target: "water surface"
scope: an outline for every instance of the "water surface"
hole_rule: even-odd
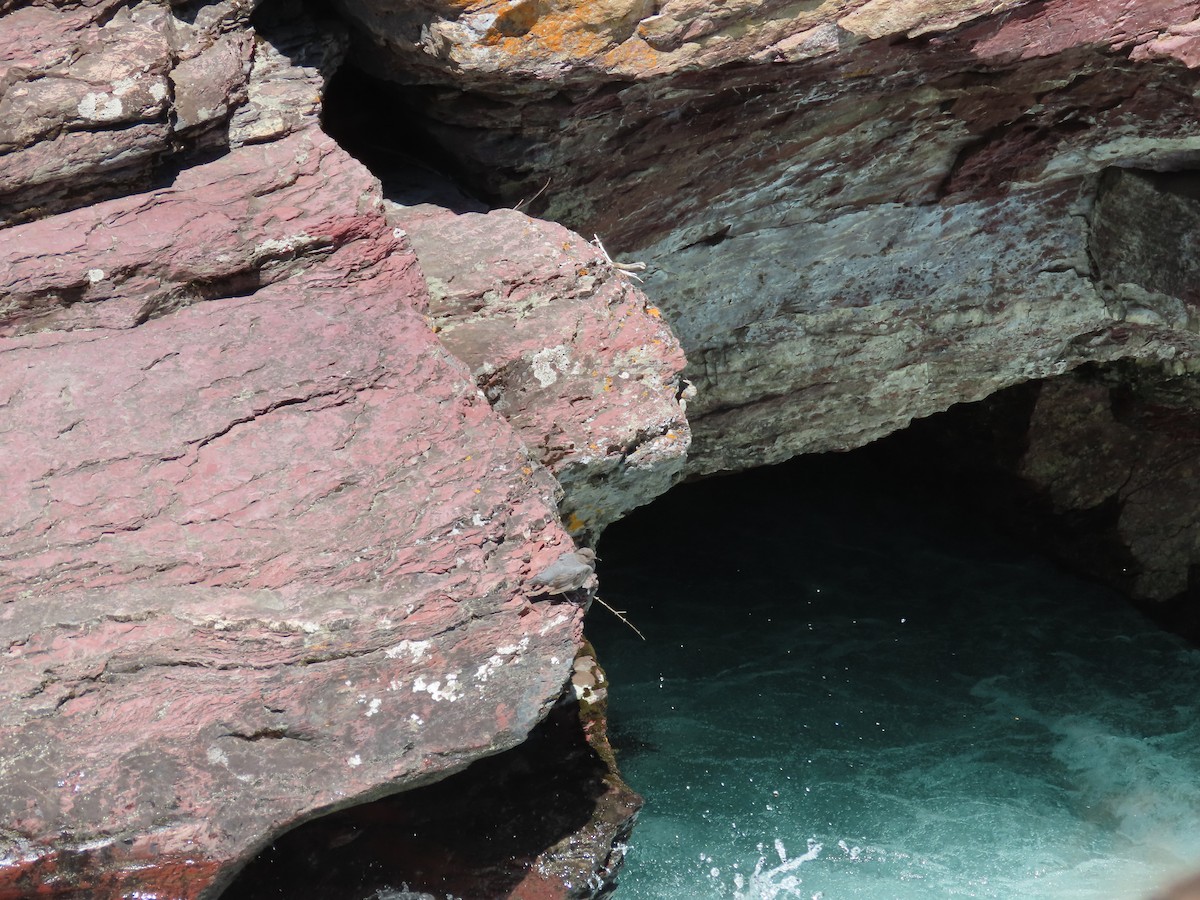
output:
[[[952,897],[1116,900],[1141,897],[1165,879],[1200,865],[1200,653],[1151,625],[1113,593],[1072,577],[990,529],[980,519],[834,461],[778,477],[769,473],[686,486],[610,530],[601,545],[602,598],[627,614],[648,639],[644,642],[597,606],[588,627],[609,674],[612,735],[626,779],[647,798],[615,900],[693,900],[738,898],[911,900]]]

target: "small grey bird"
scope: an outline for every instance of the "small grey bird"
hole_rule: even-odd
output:
[[[593,550],[585,547],[562,555],[554,562],[529,582],[535,588],[534,595],[561,595],[587,586],[594,577],[594,563],[596,558]]]

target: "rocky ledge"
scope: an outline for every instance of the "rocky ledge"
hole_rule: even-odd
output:
[[[286,1],[0,3],[0,426],[7,451],[0,460],[0,747],[0,896],[216,897],[254,853],[298,824],[397,794],[408,801],[386,812],[394,830],[475,790],[455,772],[512,748],[578,761],[582,791],[532,796],[514,767],[475,776],[514,787],[524,813],[569,794],[583,810],[478,864],[477,880],[459,879],[452,815],[430,860],[430,888],[501,884],[555,898],[602,892],[637,802],[615,779],[596,708],[578,709],[600,680],[582,648],[581,619],[596,586],[575,547],[679,478],[770,463],[803,453],[860,446],[926,416],[1026,385],[1012,467],[1057,515],[1099,519],[1133,568],[1126,586],[1145,601],[1194,600],[1189,574],[1200,561],[1194,502],[1157,503],[1195,496],[1196,253],[1200,4],[1194,0],[829,0],[825,3],[469,2],[338,0],[337,20]],[[502,209],[443,207],[390,191],[318,127],[331,75],[347,47],[370,89],[371,123],[399,122],[427,163],[452,167]],[[334,818],[323,841],[344,847],[346,820]],[[414,868],[392,874],[421,893]]]
[[[694,440],[686,471],[695,476],[774,463],[799,454],[857,448],[933,414],[1025,382],[1062,377],[1082,366],[1136,361],[1138,384],[1194,378],[1197,371],[1197,169],[1200,165],[1200,4],[1186,0],[1003,0],[834,0],[812,4],[758,3],[414,3],[402,16],[373,0],[338,0],[352,27],[356,61],[408,116],[420,116],[440,149],[481,192],[602,238],[615,255],[646,262],[645,290],[679,336],[697,394],[688,409]],[[1200,558],[1193,513],[1153,524],[1130,508],[1122,538],[1146,573],[1129,587],[1150,603],[1179,598]],[[1194,494],[1196,475],[1177,466],[1171,478]],[[1185,535],[1164,545],[1154,536],[1183,526]]]
[[[677,398],[683,357],[660,315],[580,237],[513,212],[497,214],[524,246],[521,270],[504,271],[484,228],[426,215],[420,224],[385,208],[378,180],[318,129],[314,114],[325,75],[315,66],[339,39],[312,28],[298,51],[296,30],[257,32],[244,5],[107,4],[94,7],[21,7],[4,18],[7,229],[0,231],[0,479],[7,499],[0,516],[0,802],[0,896],[215,897],[262,847],[300,822],[434,782],[514,746],[567,697],[595,577],[548,585],[540,576],[577,547],[560,516],[559,499],[593,523],[663,491],[680,471],[689,436]],[[429,303],[441,260],[422,273],[417,236],[432,233],[453,244],[461,270],[536,293],[537,346],[519,341],[486,360],[441,342],[451,316]],[[589,826],[596,796],[585,791],[570,813],[588,851],[572,864],[545,868],[544,896],[567,896],[580,883],[603,887],[609,853],[638,806],[614,776],[607,826]],[[525,846],[515,858],[532,867],[546,848]],[[555,358],[543,361],[541,336],[557,333]],[[533,815],[554,796],[524,795]]]

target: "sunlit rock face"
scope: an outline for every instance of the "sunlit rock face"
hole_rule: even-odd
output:
[[[579,541],[593,543],[607,525],[671,487],[682,474],[691,437],[679,374],[686,363],[670,328],[629,275],[607,263],[600,249],[563,227],[510,210],[459,214],[438,206],[389,203],[389,219],[402,228],[413,245],[430,288],[429,313],[443,345],[470,366],[478,386],[491,403],[520,434],[563,489],[558,508],[568,530]]]
[[[1181,171],[1200,158],[1194,66],[1200,56],[1195,2],[854,2],[739,4],[542,3],[432,4],[395,10],[366,0],[341,0],[358,27],[356,60],[395,83],[473,179],[497,197],[604,239],[617,257],[647,262],[646,289],[681,338],[698,395],[688,409],[696,436],[688,469],[697,474],[778,461],[800,453],[858,446],[920,417],[1026,379],[1060,374],[1086,361],[1136,357],[1189,369],[1194,339],[1166,282],[1124,290],[1092,246],[1096,198],[1107,168]]]
[[[280,2],[258,17],[259,32],[250,26],[255,0],[168,4],[114,0],[80,4],[28,4],[15,0],[1,4],[0,61],[0,152],[6,160],[0,175],[0,223],[25,221],[141,189],[154,177],[170,179],[173,169],[198,152],[213,152],[276,139],[317,120],[323,86],[345,51],[345,29],[329,19],[318,23],[295,3]]]
[[[280,3],[257,11],[238,1],[175,6],[109,0],[84,7],[0,5],[0,390],[0,485],[0,810],[0,897],[216,897],[246,861],[279,834],[315,817],[452,776],[472,762],[518,745],[561,699],[572,712],[571,680],[594,576],[552,592],[540,578],[600,521],[665,490],[680,472],[689,439],[677,382],[685,359],[657,309],[583,237],[512,212],[465,233],[446,226],[430,240],[453,240],[455,255],[423,272],[417,244],[389,214],[378,179],[318,127],[322,91],[343,46],[343,30]],[[507,875],[535,867],[546,896],[591,896],[605,887],[637,803],[612,772],[602,775],[613,799],[600,823],[593,796],[576,795],[549,847],[533,831],[516,834]],[[563,351],[537,368],[541,344],[484,342],[479,358],[438,338],[471,331],[430,306],[434,279],[484,284],[488,275],[512,297],[538,295],[532,322]],[[496,248],[513,236],[528,254],[531,235],[551,252],[507,270]],[[485,298],[468,318],[476,330],[521,331]],[[532,818],[558,797],[521,790],[518,798]]]

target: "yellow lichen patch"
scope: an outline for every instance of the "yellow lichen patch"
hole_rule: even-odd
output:
[[[661,313],[658,307],[650,306],[645,309],[647,314],[654,318],[661,318]]]
[[[493,34],[509,37],[519,37],[529,32],[534,26],[540,17],[545,11],[544,5],[538,0],[521,0],[518,2],[512,3],[496,15],[489,37]]]
[[[612,60],[605,56],[604,63],[619,67],[653,65],[658,55],[640,40],[626,42],[632,45],[628,51],[620,49],[634,23],[652,12],[652,6],[645,0],[517,0],[498,14],[483,43],[506,55],[528,59],[585,60],[612,53]]]
[[[606,377],[605,380],[603,390],[609,393],[612,389],[613,383],[612,377]]]
[[[618,45],[604,54],[603,61],[605,66],[619,73],[638,74],[645,74],[658,68],[661,62],[661,53],[636,36]]]
[[[586,522],[579,517],[576,513],[572,512],[568,517],[566,522],[564,523],[566,528],[569,533],[574,534],[578,533],[586,528]]]

